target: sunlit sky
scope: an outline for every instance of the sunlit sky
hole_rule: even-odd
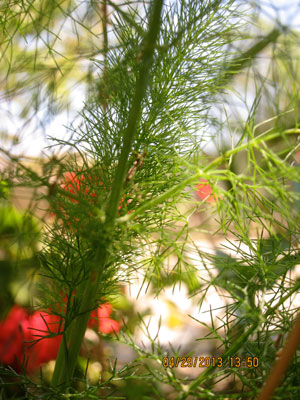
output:
[[[39,156],[50,152],[45,148],[54,143],[51,138],[56,137],[62,139],[66,137],[68,131],[66,126],[70,126],[70,122],[74,120],[82,108],[85,99],[83,89],[79,87],[73,89],[71,97],[72,107],[72,111],[68,114],[64,112],[57,116],[43,128],[36,118],[24,126],[24,121],[15,116],[20,112],[18,104],[14,102],[7,103],[2,102],[0,109],[0,117],[2,126],[1,131],[5,131],[12,135],[17,135],[20,139],[20,145],[13,144],[13,153],[17,155],[24,154],[28,156]],[[300,26],[299,12],[300,8],[298,2],[294,0],[276,0],[270,1],[260,1],[261,13],[262,17],[267,21],[277,20],[284,24],[299,30]],[[38,112],[37,117],[40,122],[45,120],[43,112]],[[1,147],[7,147],[6,143],[1,143]]]

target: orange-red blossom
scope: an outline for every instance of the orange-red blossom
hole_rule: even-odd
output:
[[[216,195],[212,194],[212,189],[207,180],[203,179],[201,179],[199,184],[196,185],[197,190],[196,193],[200,200],[205,201],[211,203],[216,202],[217,198],[216,199]]]

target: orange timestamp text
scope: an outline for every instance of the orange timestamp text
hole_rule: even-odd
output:
[[[190,356],[177,357],[171,356],[173,357],[163,357],[162,362],[163,367],[168,368],[174,368],[178,367],[185,368],[205,368],[214,367],[221,368],[225,367],[236,368],[242,367],[247,368],[257,368],[259,365],[259,361],[258,357],[241,357],[239,356],[226,358],[222,357],[211,357],[207,356],[197,357],[199,356],[194,357]]]

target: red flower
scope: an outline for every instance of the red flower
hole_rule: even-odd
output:
[[[98,324],[98,330],[102,333],[107,334],[115,332],[119,332],[120,328],[120,324],[116,321],[110,318],[110,316],[112,312],[112,306],[108,303],[106,303],[98,307],[98,309],[93,311],[88,326],[96,329]]]
[[[62,338],[62,334],[51,337],[45,337],[62,331],[63,327],[58,316],[49,313],[37,311],[30,315],[27,310],[15,304],[10,311],[5,321],[0,321],[0,362],[6,365],[9,365],[17,371],[19,371],[24,359],[27,372],[33,372],[43,364],[56,359]],[[110,318],[112,311],[112,307],[109,303],[105,303],[92,312],[88,327],[97,328],[102,333],[107,334],[120,331],[120,326],[118,322]]]
[[[93,179],[90,175],[86,178],[83,174],[72,172],[67,172],[64,176],[64,180],[60,183],[61,188],[65,190],[74,195],[79,195],[84,192],[84,195],[93,205],[97,196],[95,192],[89,189],[94,186],[102,186],[103,182],[100,181],[96,178]],[[126,193],[121,199],[118,208],[119,211],[122,209],[126,195]],[[68,197],[74,203],[78,203],[78,200]],[[74,219],[75,223],[79,223],[79,219],[75,217]],[[131,204],[132,199],[127,200],[127,204]],[[70,222],[68,220],[67,224],[70,226]],[[63,211],[63,207],[60,207],[61,211]],[[118,213],[120,217],[120,212]]]
[[[55,360],[57,356],[62,337],[62,335],[57,335],[52,337],[44,338],[52,333],[59,333],[59,327],[61,331],[63,326],[60,326],[60,317],[43,312],[35,312],[33,315],[29,316],[28,320],[23,323],[24,336],[26,341],[33,341],[38,340],[35,344],[31,343],[28,343],[29,348],[28,350],[29,356],[27,369],[29,371],[33,371],[43,364],[51,360]]]
[[[212,189],[207,180],[203,179],[199,180],[203,183],[196,185],[197,191],[196,193],[200,200],[210,202],[214,202],[216,201],[216,197],[212,194]]]
[[[84,199],[89,201],[91,204],[95,204],[96,193],[91,189],[97,185],[100,186],[104,184],[96,178],[93,179],[91,176],[84,176],[84,174],[80,172],[67,172],[64,176],[63,180],[60,183],[60,187],[68,192],[78,198],[83,195]],[[84,219],[86,222],[86,216],[83,207],[79,209],[80,205],[73,207],[71,203],[79,204],[79,200],[69,196],[65,197],[72,203],[65,202],[60,202],[54,205],[57,211],[59,210],[61,214],[63,214],[63,219],[66,225],[71,229],[77,230],[79,221]],[[54,216],[59,213],[54,212]],[[89,212],[91,216],[91,212],[89,211]]]
[[[120,326],[118,322],[112,319],[108,318],[104,318],[99,320],[99,331],[105,334],[109,334],[115,332],[119,332],[120,328]]]
[[[30,316],[29,312],[16,304],[10,311],[5,321],[0,322],[0,361],[4,364],[9,365],[18,371],[25,358],[27,362],[27,371],[31,372],[38,368],[41,364],[45,363],[53,359],[56,359],[61,339],[61,335],[52,338],[42,338],[51,332],[58,333],[58,317],[44,313],[36,312]],[[30,343],[40,338],[43,339],[34,344]],[[49,328],[48,332],[47,324]]]
[[[80,191],[85,193],[86,197],[90,197],[95,198],[96,196],[95,191],[90,193],[88,185],[87,185],[85,176],[83,174],[79,175],[74,172],[67,172],[64,177],[64,181],[61,183],[61,187],[66,190],[72,194],[77,195],[78,195]],[[99,181],[98,183],[96,179],[94,181],[90,175],[88,178],[88,180],[92,186],[95,182],[98,185],[103,185],[103,183]],[[75,199],[71,198],[70,200],[74,203],[78,203],[79,202]],[[93,203],[93,199],[90,199],[92,203]]]
[[[4,364],[14,366],[18,365],[18,360],[23,360],[24,352],[24,334],[22,328],[23,322],[27,319],[28,315],[24,309],[17,305],[14,305],[10,311],[5,321],[0,321],[0,361]]]

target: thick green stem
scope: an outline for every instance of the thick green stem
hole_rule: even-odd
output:
[[[95,258],[90,270],[90,277],[86,282],[81,296],[78,295],[80,303],[79,315],[74,320],[66,330],[59,350],[52,381],[52,385],[66,387],[70,384],[75,368],[78,356],[90,316],[91,311],[95,306],[103,269],[106,267],[111,242],[112,232],[113,231],[122,189],[126,174],[127,164],[132,145],[136,132],[142,109],[142,102],[146,92],[153,60],[154,51],[160,28],[163,0],[154,0],[149,23],[149,30],[144,40],[139,75],[137,80],[135,93],[128,119],[128,124],[123,136],[123,144],[112,189],[110,200],[108,204],[106,221],[103,227],[103,234],[98,246]]]
[[[127,172],[127,164],[129,156],[136,132],[138,123],[142,109],[142,102],[145,95],[148,84],[155,46],[159,32],[162,6],[163,0],[156,0],[153,4],[153,9],[149,25],[149,30],[143,45],[139,76],[136,85],[136,90],[128,120],[128,124],[123,136],[123,144],[115,177],[115,185],[113,186],[107,212],[108,220],[112,225],[115,219],[123,185]]]
[[[72,378],[75,368],[77,359],[81,346],[90,316],[91,311],[94,307],[94,303],[98,288],[100,275],[96,268],[96,263],[95,266],[91,272],[91,279],[86,282],[82,297],[82,301],[80,307],[78,316],[66,330],[60,347],[52,380],[52,385],[55,386],[68,384]],[[101,252],[98,252],[97,258],[99,258],[100,263],[99,268],[104,267],[106,258],[105,249],[101,259]]]

